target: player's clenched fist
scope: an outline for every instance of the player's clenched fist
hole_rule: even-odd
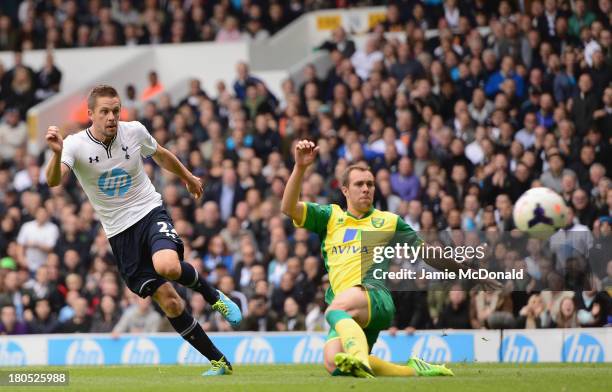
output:
[[[186,185],[189,192],[195,199],[199,199],[203,192],[203,185],[202,181],[199,177],[192,175],[191,176]]]
[[[298,141],[295,150],[295,164],[302,167],[306,167],[312,164],[316,158],[317,153],[319,149],[313,142],[306,140]]]
[[[50,126],[47,131],[46,136],[46,140],[48,145],[51,150],[57,153],[61,153],[63,146],[63,142],[62,137],[59,131],[59,128],[55,126]]]

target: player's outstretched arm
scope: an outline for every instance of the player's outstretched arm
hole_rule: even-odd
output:
[[[286,215],[290,217],[296,222],[302,224],[301,222],[305,206],[299,199],[303,177],[306,170],[315,160],[319,147],[312,142],[307,140],[302,140],[297,142],[294,153],[295,159],[295,165],[289,179],[284,192],[281,205],[281,211]]]
[[[193,175],[180,161],[175,155],[160,145],[158,145],[156,151],[152,156],[156,163],[161,167],[173,173],[184,181],[188,190],[193,197],[197,199],[203,194],[203,185],[201,179]]]
[[[50,187],[54,187],[60,184],[61,181],[69,170],[67,166],[61,164],[61,158],[63,147],[63,140],[58,128],[55,126],[49,126],[45,138],[48,146],[53,151],[53,155],[47,166],[46,173],[47,183]]]

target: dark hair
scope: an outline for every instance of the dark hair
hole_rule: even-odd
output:
[[[119,95],[116,89],[109,85],[98,85],[91,90],[88,96],[87,103],[88,109],[93,111],[98,97],[108,97],[112,98],[120,96]]]
[[[48,298],[42,297],[44,298],[39,298],[34,301],[34,307],[39,303],[46,302],[50,305],[49,306],[51,305],[50,300]]]
[[[342,174],[341,179],[341,185],[347,187],[349,186],[349,181],[350,173],[355,170],[372,172],[371,171],[370,169],[366,164],[362,163],[356,163],[358,164],[353,164],[347,167]]]
[[[263,301],[265,303],[267,302],[267,298],[263,295],[259,294],[255,294],[252,298],[253,301]]]

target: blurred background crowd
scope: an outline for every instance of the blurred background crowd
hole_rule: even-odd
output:
[[[612,0],[483,1],[428,0],[395,2],[387,7],[386,19],[374,27],[361,47],[340,27],[317,50],[327,51],[334,66],[322,77],[311,64],[303,69],[304,83],[282,82],[282,95],[275,97],[245,62],[237,64],[234,85],[218,82],[214,91],[203,91],[200,80],[191,79],[187,96],[172,102],[154,70],[145,70],[151,86],[141,92],[130,86],[121,94],[126,120],[138,120],[207,185],[203,199],[192,200],[179,180],[147,159],[145,169],[162,196],[185,246],[186,260],[243,308],[243,331],[326,330],[324,292],[328,285],[317,236],[295,227],[280,212],[280,202],[292,165],[292,147],[297,139],[311,139],[320,147],[318,160],[306,175],[302,190],[302,200],[345,206],[338,179],[348,164],[364,161],[375,171],[377,208],[400,214],[413,228],[430,237],[449,230],[483,233],[512,231],[512,204],[531,186],[546,186],[560,193],[571,209],[564,233],[587,232],[584,243],[554,249],[533,240],[522,250],[500,240],[493,248],[506,267],[527,269],[525,280],[505,282],[501,291],[477,291],[458,285],[428,291],[416,284],[409,290],[392,292],[398,309],[391,332],[436,328],[524,328],[602,326],[611,323],[612,263],[612,185],[611,181],[612,99]],[[44,89],[42,80],[51,80],[56,92],[60,78],[20,71],[28,67],[19,65],[2,78],[3,119],[0,125],[0,333],[111,332],[172,331],[150,300],[134,296],[120,281],[110,248],[93,209],[72,175],[59,187],[48,189],[44,177],[45,156],[28,156],[23,115],[31,103],[10,97],[21,77]],[[270,36],[304,11],[331,6],[346,6],[345,1],[147,1],[4,0],[0,6],[0,50],[12,50],[206,40],[229,41]],[[232,330],[198,295],[178,288],[196,317],[208,332]],[[593,258],[589,287],[572,287],[567,268]],[[435,37],[424,34],[431,28],[440,29]]]

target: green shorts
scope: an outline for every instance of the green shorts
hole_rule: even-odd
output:
[[[363,328],[368,344],[370,352],[378,337],[380,331],[388,329],[391,325],[395,314],[395,307],[390,293],[385,289],[376,288],[371,286],[366,288],[366,293],[368,300],[368,310],[369,316],[367,325]],[[331,327],[326,339],[328,341],[340,338],[335,328]]]

